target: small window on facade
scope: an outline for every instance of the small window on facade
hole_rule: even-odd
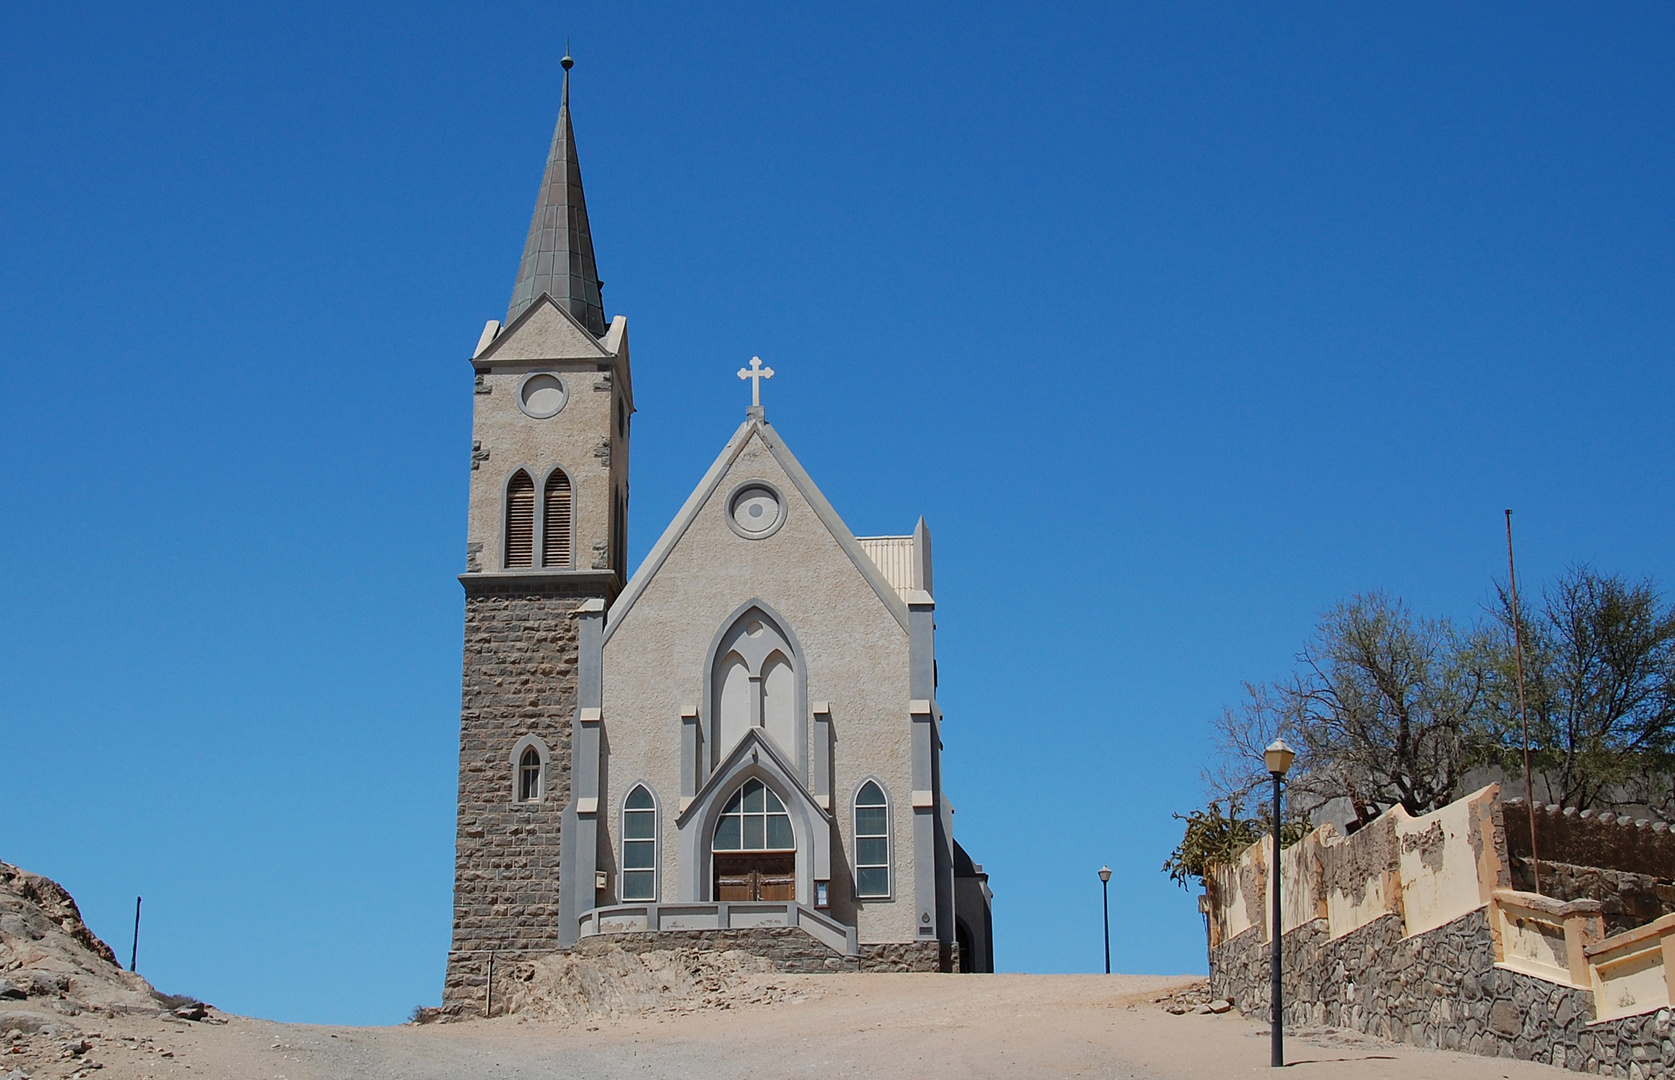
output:
[[[655,801],[645,787],[637,786],[626,798],[622,815],[622,869],[620,878],[623,901],[651,901],[656,899],[656,862],[657,834]]]
[[[525,749],[521,756],[519,766],[518,797],[520,802],[538,802],[541,797],[542,762],[538,752],[533,746]]]
[[[796,844],[789,817],[779,797],[758,780],[751,779],[741,786],[727,803],[717,825],[713,847],[713,851],[795,851]]]
[[[527,472],[520,470],[508,481],[506,503],[505,568],[526,568],[533,566],[534,514],[535,495],[533,482]]]
[[[887,897],[891,895],[890,874],[890,850],[887,801],[882,790],[875,782],[869,781],[858,792],[855,802],[855,856],[857,895],[863,898]]]
[[[561,471],[556,471],[547,479],[543,503],[542,565],[546,567],[568,567],[571,560],[572,487],[569,478]]]

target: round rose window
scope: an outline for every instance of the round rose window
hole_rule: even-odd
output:
[[[764,484],[748,484],[736,491],[732,497],[729,509],[729,518],[736,531],[748,538],[762,538],[776,530],[783,517],[783,507],[779,494]]]

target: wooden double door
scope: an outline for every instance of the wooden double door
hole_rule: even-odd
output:
[[[714,854],[715,878],[715,896],[718,901],[792,901],[796,900],[795,852],[784,853]]]

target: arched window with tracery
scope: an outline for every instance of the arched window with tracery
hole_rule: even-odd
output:
[[[655,901],[657,897],[657,814],[655,799],[644,785],[636,785],[624,801],[622,819],[621,899],[625,901]]]
[[[882,789],[876,782],[869,780],[856,793],[854,809],[854,828],[856,892],[860,898],[888,898],[891,894],[891,870],[888,802]]]
[[[533,566],[535,507],[534,484],[528,473],[520,469],[509,479],[506,490],[506,504],[504,566],[508,568],[527,568]]]
[[[716,825],[712,846],[715,869],[715,897],[718,901],[795,900],[795,839],[789,815],[779,795],[757,779],[749,779],[737,789],[725,805]]]
[[[542,762],[540,754],[534,746],[525,748],[520,758],[518,772],[518,801],[523,802],[539,802],[542,795]]]
[[[543,500],[542,533],[542,566],[547,567],[569,567],[572,556],[572,531],[573,493],[570,478],[561,470],[555,470],[546,481]]]

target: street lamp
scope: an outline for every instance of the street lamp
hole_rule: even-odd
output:
[[[1271,946],[1271,1067],[1284,1067],[1283,1038],[1282,967],[1281,940],[1283,927],[1281,901],[1281,799],[1282,779],[1293,763],[1295,752],[1277,737],[1264,751],[1264,763],[1273,780],[1273,813],[1272,817],[1273,855],[1270,872],[1273,885],[1273,900]]]
[[[1109,931],[1108,884],[1113,872],[1108,866],[1102,866],[1098,874],[1102,884],[1102,903],[1104,918],[1105,969],[1107,975],[1111,974]]]

